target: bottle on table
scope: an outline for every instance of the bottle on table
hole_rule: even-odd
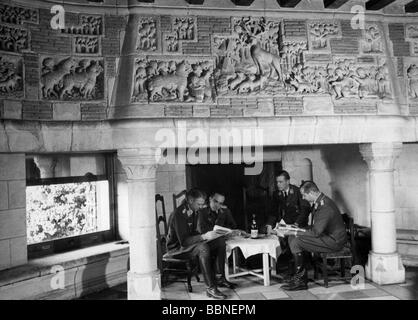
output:
[[[258,236],[258,226],[257,226],[255,214],[252,215],[253,219],[252,217],[251,230],[251,238],[257,238]]]

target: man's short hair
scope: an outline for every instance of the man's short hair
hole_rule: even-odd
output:
[[[201,190],[196,188],[193,188],[186,192],[186,196],[187,200],[202,198],[206,200],[206,194],[205,192]]]
[[[316,184],[312,181],[305,181],[301,186],[300,188],[301,192],[308,194],[308,193],[313,192],[317,193],[320,192],[320,191]]]
[[[217,194],[222,196],[225,197],[225,193],[220,191],[213,191],[209,194],[212,199],[216,194]]]
[[[280,176],[283,176],[286,180],[290,180],[290,176],[288,172],[284,170],[280,171],[276,176],[276,178]]]

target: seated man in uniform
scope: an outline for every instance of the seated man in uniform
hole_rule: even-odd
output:
[[[174,258],[182,258],[198,257],[199,263],[207,288],[206,290],[207,296],[217,299],[225,299],[227,296],[218,290],[215,274],[215,270],[212,265],[213,260],[219,259],[220,263],[224,264],[225,258],[225,240],[214,231],[209,231],[200,235],[197,229],[198,217],[198,210],[205,208],[206,196],[204,192],[197,189],[192,189],[186,193],[186,199],[171,215],[167,243],[168,254]]]
[[[199,211],[199,220],[198,229],[200,233],[205,233],[209,231],[213,230],[214,226],[216,225],[231,229],[236,229],[236,223],[234,219],[230,210],[224,205],[225,197],[221,192],[215,192],[210,195],[209,200],[209,206]]]
[[[303,183],[300,189],[303,198],[313,205],[312,224],[305,232],[299,231],[289,231],[285,233],[289,236],[289,243],[290,249],[294,257],[296,266],[295,275],[289,280],[287,285],[281,286],[285,290],[291,291],[298,290],[304,290],[308,289],[307,282],[307,271],[305,265],[303,252],[319,252],[323,253],[328,252],[333,252],[341,250],[347,241],[347,234],[345,225],[339,209],[332,200],[321,192],[314,182],[308,181]]]

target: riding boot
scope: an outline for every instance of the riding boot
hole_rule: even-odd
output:
[[[294,254],[296,272],[291,281],[287,284],[281,287],[284,290],[290,291],[303,290],[307,290],[308,288],[307,284],[308,280],[307,275],[307,271],[304,262],[304,256],[302,252],[300,253]]]
[[[210,257],[206,256],[199,256],[199,260],[201,269],[204,279],[205,283],[207,287],[206,292],[207,296],[210,297],[217,299],[225,299],[227,295],[225,295],[217,289],[217,286],[215,281],[214,272],[212,269],[211,265],[211,261]]]

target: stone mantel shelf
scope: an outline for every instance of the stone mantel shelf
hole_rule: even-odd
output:
[[[180,15],[186,13],[190,15],[205,15],[212,14],[218,16],[232,16],[236,15],[241,16],[246,14],[250,11],[252,16],[273,16],[277,18],[286,18],[291,12],[293,18],[298,19],[298,18],[305,19],[314,16],[318,19],[328,18],[339,19],[352,19],[351,9],[352,5],[346,5],[337,10],[328,9],[324,9],[322,4],[311,4],[307,2],[308,7],[294,8],[281,8],[278,4],[276,0],[256,0],[251,6],[237,7],[229,0],[216,1],[206,0],[203,5],[189,5],[185,0],[157,0],[153,3],[142,3],[135,0],[107,1],[97,4],[83,0],[64,1],[54,0],[14,0],[13,4],[27,5],[38,8],[45,8],[50,9],[53,4],[57,4],[64,5],[65,9],[69,11],[89,13],[111,14],[116,15],[141,14],[159,14]],[[367,11],[367,15],[368,21],[382,21],[382,17],[385,21],[392,22],[399,22],[399,18],[402,17],[404,23],[412,23],[416,22],[417,14],[407,14],[400,12],[389,13],[381,11]]]
[[[98,122],[50,122],[10,120],[0,121],[0,152],[70,152],[100,150],[115,150],[124,148],[157,147],[162,144],[156,140],[156,133],[162,129],[168,129],[177,137],[179,128],[185,125],[187,130],[198,129],[208,136],[211,130],[225,130],[238,129],[241,133],[245,130],[254,130],[262,129],[263,135],[263,146],[307,145],[320,144],[366,143],[377,142],[409,142],[418,141],[418,117],[386,116],[377,116],[308,116],[269,118],[238,118],[216,119],[212,118],[174,119],[146,119],[118,120]],[[194,145],[195,140],[187,141],[188,146]]]

